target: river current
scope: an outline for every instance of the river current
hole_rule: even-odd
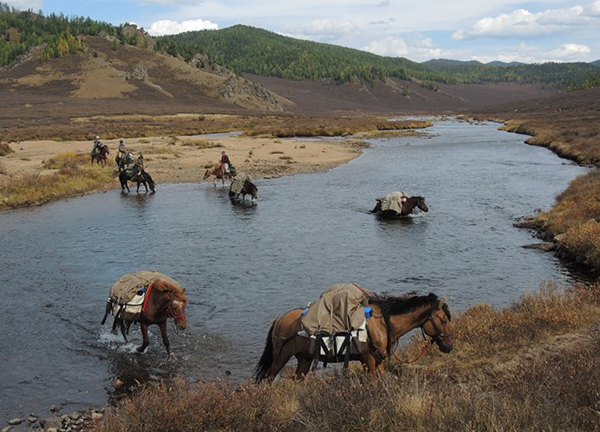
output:
[[[530,232],[512,227],[515,220],[538,209],[549,209],[558,193],[586,169],[557,157],[547,149],[523,144],[524,137],[497,130],[498,124],[473,125],[455,121],[438,122],[422,136],[369,140],[372,145],[358,158],[329,172],[258,180],[260,198],[257,204],[231,204],[225,189],[208,184],[159,184],[157,194],[123,194],[115,190],[0,214],[0,350],[3,370],[0,376],[0,404],[3,419],[33,412],[43,415],[51,404],[63,404],[65,412],[89,405],[104,405],[113,393],[113,381],[140,382],[180,375],[189,380],[246,380],[260,356],[272,318],[317,299],[320,293],[336,282],[355,282],[377,293],[433,292],[448,299],[452,310],[460,310],[481,302],[503,307],[550,278],[566,284],[576,278],[550,254],[521,247],[537,241]],[[167,273],[187,287],[189,330],[176,334],[172,325],[167,328],[176,359],[167,361],[157,328],[152,329],[151,344],[144,356],[133,353],[140,341],[139,326],[132,330],[129,344],[109,332],[111,324],[100,325],[109,288],[121,275],[143,269]],[[376,198],[398,190],[425,197],[431,211],[404,220],[382,221],[370,213]]]

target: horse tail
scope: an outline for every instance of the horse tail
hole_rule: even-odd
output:
[[[275,321],[274,321],[268,333],[266,340],[266,344],[262,355],[253,372],[252,377],[255,383],[259,383],[266,378],[269,370],[273,362],[273,345],[272,336],[274,329],[275,325]]]

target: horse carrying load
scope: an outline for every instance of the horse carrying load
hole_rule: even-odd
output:
[[[421,196],[415,196],[409,197],[404,191],[397,191],[389,194],[384,197],[376,198],[376,206],[370,211],[384,217],[390,217],[390,218],[407,216],[412,213],[413,209],[417,207],[424,212],[428,212],[428,207],[425,202],[425,198]]]
[[[174,319],[178,327],[183,330],[187,327],[186,317],[184,312],[187,300],[184,294],[185,290],[182,285],[167,275],[154,271],[141,270],[135,273],[122,275],[111,287],[102,324],[106,322],[108,315],[112,314],[114,318],[112,329],[114,331],[119,327],[123,336],[126,341],[132,323],[140,322],[143,338],[143,345],[137,350],[143,352],[148,344],[147,326],[151,324],[159,324],[164,343],[168,353],[170,354],[169,344],[166,334],[166,321],[169,317]]]
[[[367,305],[368,300],[363,291],[354,285],[339,284],[332,286],[320,296],[319,300],[309,305],[302,314],[301,323],[305,333],[310,338],[309,353],[317,363],[320,359],[326,364],[330,362],[344,362],[344,367],[347,367],[350,360],[359,360],[361,355],[368,351],[366,318],[370,316],[371,310]]]

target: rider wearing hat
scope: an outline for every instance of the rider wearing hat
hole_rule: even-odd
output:
[[[137,159],[133,168],[133,172],[134,176],[135,176],[141,173],[144,169],[144,161],[142,153],[140,153]]]

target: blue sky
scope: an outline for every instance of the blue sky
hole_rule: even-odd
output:
[[[62,13],[68,16],[86,16],[117,25],[126,22],[136,23],[154,35],[171,34],[189,30],[220,29],[237,24],[246,24],[293,37],[345,46],[388,56],[399,56],[420,62],[435,58],[448,58],[460,60],[540,62],[555,61],[594,61],[600,59],[600,0],[582,1],[543,0],[539,1],[493,0],[421,0],[261,0],[60,0],[0,0],[18,9],[42,10],[45,14]]]

